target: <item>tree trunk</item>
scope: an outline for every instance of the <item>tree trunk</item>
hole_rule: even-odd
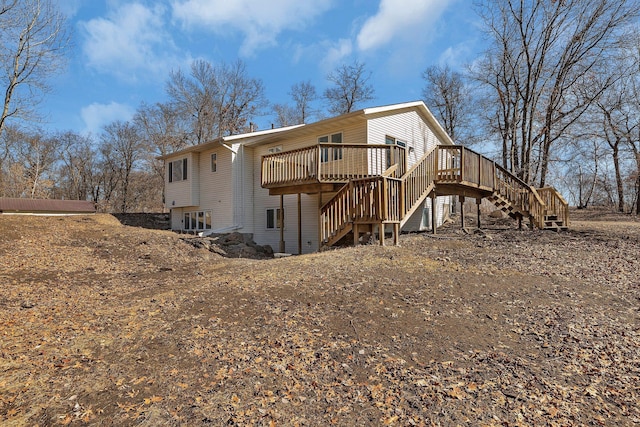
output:
[[[614,165],[615,174],[618,200],[618,206],[617,210],[620,212],[624,212],[624,189],[623,182],[620,169],[619,154],[619,149],[617,143],[613,148],[612,154]]]

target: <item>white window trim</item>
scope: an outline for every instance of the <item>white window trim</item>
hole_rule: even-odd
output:
[[[182,231],[200,231],[211,230],[213,227],[213,215],[212,210],[200,210],[196,211],[183,211],[182,216]],[[202,215],[203,223],[203,227],[198,227],[200,215]],[[186,216],[189,216],[189,226],[188,228],[185,219]],[[210,223],[207,228],[207,212],[209,215]],[[195,223],[195,227],[192,226],[194,221]]]
[[[407,146],[407,142],[405,141],[389,135],[385,135],[385,144],[390,145],[395,145],[404,148],[408,147]],[[390,140],[393,140],[393,144],[391,144],[388,142],[386,142]]]
[[[217,171],[217,153],[212,153],[210,157],[210,168],[212,173],[218,172]]]
[[[175,160],[168,163],[167,171],[168,179],[167,177],[169,183],[179,182],[186,181],[189,175],[188,172],[188,165],[189,163],[187,157]],[[176,169],[175,165],[180,164],[181,172],[180,180],[175,178],[178,178],[173,175]]]
[[[343,157],[342,148],[337,147],[331,149],[331,155],[329,155],[329,147],[324,147],[321,152],[321,163],[327,163],[333,161],[342,160]],[[333,133],[324,135],[322,135],[317,137],[318,144],[322,143],[341,144],[343,143],[343,131]],[[340,142],[333,142],[333,137],[339,135],[340,135]],[[319,140],[326,138],[327,140],[326,142],[322,142]]]
[[[286,212],[283,207],[282,217],[281,221],[278,217],[278,211],[280,211],[280,207],[271,207],[265,209],[265,230],[270,231],[280,230],[280,222],[286,230],[285,218]],[[268,219],[269,215],[269,211],[273,211],[274,221],[274,227],[269,227],[269,221]]]

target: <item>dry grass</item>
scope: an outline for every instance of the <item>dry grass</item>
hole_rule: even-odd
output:
[[[270,261],[226,259],[183,243],[174,233],[122,226],[111,216],[60,218],[0,217],[0,415],[3,425],[515,425],[639,425],[640,366],[640,280],[640,223],[632,221],[574,221],[570,233],[492,230],[469,236],[451,227],[438,235],[403,235],[400,247],[364,246]]]

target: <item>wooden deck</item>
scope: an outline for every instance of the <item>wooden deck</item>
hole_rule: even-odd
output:
[[[393,224],[395,239],[401,228],[427,197],[454,195],[480,200],[486,198],[514,219],[529,219],[530,226],[542,229],[566,229],[569,223],[568,204],[554,188],[536,189],[530,186],[493,161],[463,146],[439,145],[406,170],[406,154],[404,148],[390,145],[363,145],[320,144],[307,148],[264,156],[262,160],[262,186],[269,189],[271,194],[314,193],[328,191],[337,193],[320,208],[320,239],[323,244],[331,246],[351,231],[357,244],[359,232],[372,232],[375,224],[380,231],[388,224]],[[383,233],[379,233],[383,244]]]

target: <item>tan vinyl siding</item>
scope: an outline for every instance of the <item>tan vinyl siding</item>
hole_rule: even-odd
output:
[[[182,230],[183,228],[182,224],[183,218],[183,209],[181,208],[173,208],[175,209],[171,209],[170,213],[171,213],[170,217],[171,229],[174,230]]]
[[[429,151],[440,143],[434,133],[415,110],[388,116],[376,117],[368,120],[368,142],[371,144],[384,144],[386,136],[394,137],[407,143],[408,156],[408,167],[412,166],[423,154]]]
[[[200,153],[199,164],[200,202],[197,210],[212,210],[212,230],[233,226],[233,194],[232,187],[233,183],[232,176],[232,151],[220,146],[212,150],[205,151]],[[216,172],[211,171],[211,155],[216,153]]]
[[[412,110],[392,115],[375,117],[368,120],[369,143],[376,144],[384,144],[386,136],[394,137],[407,143],[407,168],[411,167],[423,154],[432,150],[437,145],[445,142],[439,141],[436,135],[418,112]],[[423,209],[417,209],[413,216],[404,224],[403,231],[412,231],[431,229],[431,202],[428,198],[423,204]],[[441,225],[446,217],[444,208],[450,204],[450,196],[436,198],[436,213],[437,225]],[[428,211],[429,217],[426,225],[423,219],[424,209]]]
[[[191,184],[191,195],[192,206],[200,206],[200,180],[201,182],[200,171],[201,169],[199,164],[200,158],[200,153],[191,153],[189,160],[190,167],[189,165],[190,176],[188,176],[188,179]]]
[[[269,244],[277,253],[280,248],[280,228],[267,229],[266,216],[267,209],[280,209],[280,196],[264,196],[256,201],[256,208],[254,214],[254,240],[259,244]],[[302,226],[301,231],[302,253],[312,253],[318,251],[318,194],[309,195],[301,194],[301,208]],[[284,222],[285,226],[284,231],[285,251],[289,253],[298,254],[298,211],[297,194],[284,195],[284,211],[285,215]]]
[[[240,184],[242,188],[240,192],[237,196],[242,202],[241,206],[236,206],[237,212],[236,223],[243,226],[242,232],[249,233],[254,233],[255,228],[253,215],[254,207],[254,149],[249,147],[244,147],[239,144],[235,144],[233,149],[239,153],[236,159],[234,173],[242,172],[242,176]],[[261,184],[258,181],[258,186]]]
[[[165,163],[166,167],[165,180],[166,188],[165,203],[167,208],[171,209],[179,207],[193,206],[197,206],[199,202],[198,167],[197,162],[193,160],[198,158],[197,153],[189,153],[184,155],[168,158]],[[183,159],[187,157],[187,179],[175,182],[169,182],[169,169],[168,164],[174,161]]]
[[[337,126],[332,131],[319,134],[315,134],[288,141],[281,141],[271,144],[253,148],[253,210],[252,214],[254,239],[258,244],[270,244],[275,251],[279,251],[280,229],[266,229],[266,208],[280,208],[280,196],[269,196],[268,190],[261,187],[261,162],[262,156],[268,154],[268,149],[272,147],[281,146],[283,151],[287,151],[310,146],[317,144],[320,136],[343,132],[343,144],[366,144],[366,124],[359,124],[346,127]],[[318,219],[319,211],[317,194],[309,195],[303,194],[301,199],[302,211],[302,253],[311,253],[318,250]],[[297,195],[284,195],[285,225],[284,239],[286,252],[297,253],[298,249]]]

